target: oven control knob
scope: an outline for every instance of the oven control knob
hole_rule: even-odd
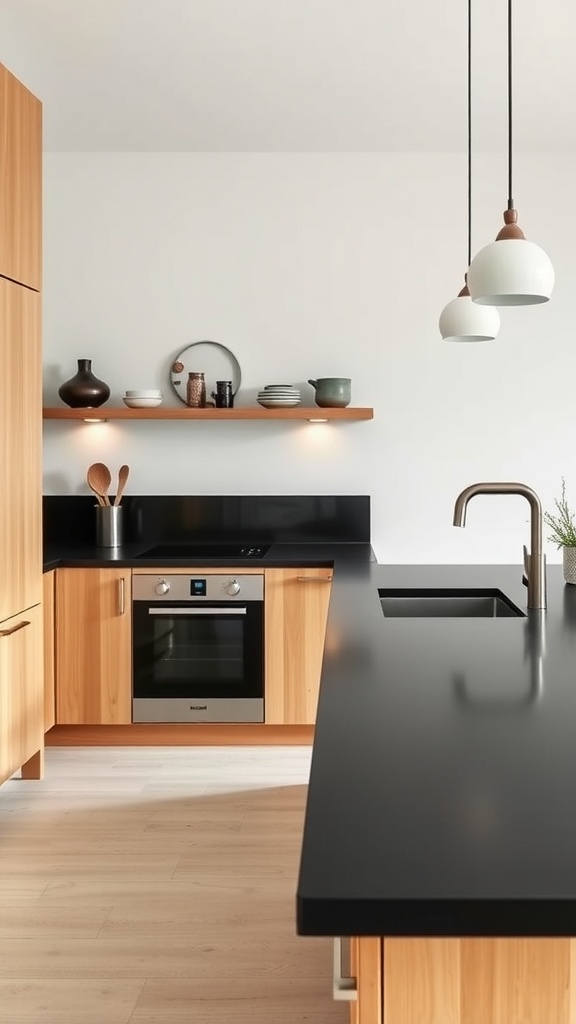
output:
[[[164,595],[169,592],[170,588],[170,583],[165,580],[166,579],[162,579],[155,585],[155,590],[156,594],[160,595]]]
[[[226,589],[228,593],[232,596],[236,595],[240,592],[241,586],[237,579],[232,579],[228,584]]]

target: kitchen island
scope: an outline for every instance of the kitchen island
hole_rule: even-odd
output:
[[[576,763],[576,589],[563,583],[561,566],[548,567],[548,610],[507,618],[384,618],[380,604],[380,588],[498,588],[526,613],[526,595],[519,566],[403,566],[351,565],[339,567],[331,600],[297,896],[297,931],[302,935],[353,936],[351,974],[356,977],[357,1000],[351,1004],[357,1024],[517,1024],[572,1024],[576,1019]]]

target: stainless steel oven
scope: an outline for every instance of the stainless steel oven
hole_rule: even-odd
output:
[[[133,722],[260,722],[264,721],[264,575],[197,574],[191,575],[134,575],[133,583]]]

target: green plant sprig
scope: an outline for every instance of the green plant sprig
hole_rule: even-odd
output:
[[[570,511],[566,497],[566,489],[564,477],[562,480],[562,494],[561,498],[555,500],[555,506],[558,514],[554,515],[547,512],[543,514],[543,519],[546,524],[552,531],[548,539],[552,542],[556,544],[558,548],[563,547],[576,547],[576,525],[574,521],[574,515]]]

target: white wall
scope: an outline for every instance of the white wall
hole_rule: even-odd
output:
[[[55,404],[58,385],[75,372],[77,357],[92,357],[94,371],[111,385],[115,405],[126,388],[163,386],[169,402],[168,370],[176,353],[192,341],[209,338],[231,347],[243,367],[242,402],[250,402],[257,388],[273,381],[301,383],[310,402],[309,376],[351,376],[354,405],[373,405],[374,421],[316,426],[286,422],[84,424],[45,422],[45,493],[88,493],[83,479],[89,462],[130,463],[132,493],[369,493],[373,498],[373,544],[380,561],[519,562],[528,533],[528,506],[521,498],[475,498],[464,531],[451,527],[454,497],[464,485],[479,479],[518,479],[533,486],[550,509],[563,475],[576,508],[575,318],[572,301],[576,271],[574,157],[516,156],[516,200],[525,234],[550,252],[558,278],[552,301],[544,306],[503,310],[501,335],[493,343],[459,346],[441,342],[436,328],[439,312],[461,287],[466,257],[466,171],[464,157],[445,154],[53,154],[45,159],[45,403]],[[506,170],[501,156],[475,156],[473,251],[494,238],[506,200]],[[560,560],[550,545],[549,560]]]

